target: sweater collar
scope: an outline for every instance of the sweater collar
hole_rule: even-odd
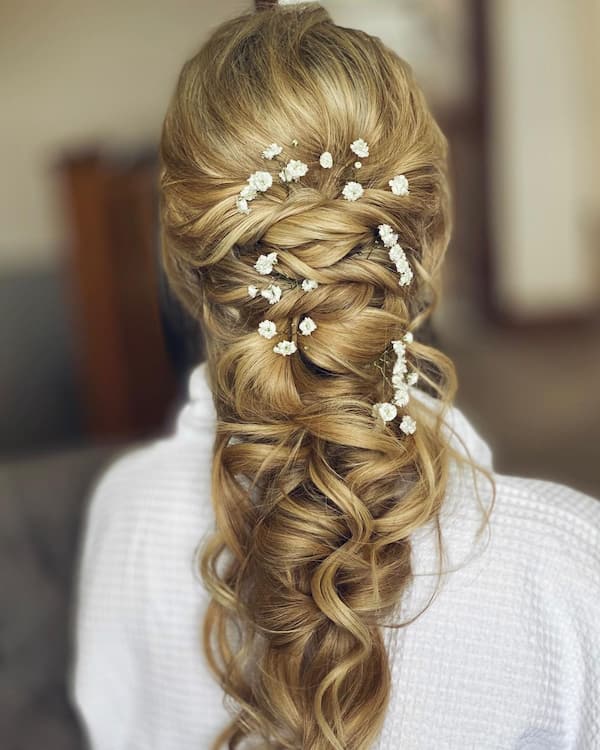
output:
[[[188,401],[179,415],[178,429],[205,434],[207,427],[214,423],[216,416],[209,379],[208,363],[204,361],[191,371],[188,381]],[[493,462],[491,448],[460,408],[452,404],[446,413],[445,424],[451,445],[464,456],[468,451],[469,457],[477,463],[491,470]],[[411,390],[414,396],[425,403],[433,411],[440,409],[440,401],[416,387]]]

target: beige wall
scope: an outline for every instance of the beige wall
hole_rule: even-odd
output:
[[[595,116],[598,123],[598,90],[600,71],[590,64],[590,55],[595,54],[597,32],[584,34],[583,28],[598,30],[598,15],[591,12],[595,0],[568,2],[561,0],[490,0],[491,80],[491,136],[492,195],[491,212],[495,232],[497,285],[502,307],[524,317],[544,315],[547,311],[567,313],[584,309],[597,302],[600,281],[597,262],[597,240],[589,230],[600,207],[597,173],[600,138],[598,129],[589,126]]]
[[[142,0],[51,0],[3,0],[0,4],[0,99],[2,103],[2,137],[0,141],[0,271],[54,262],[65,242],[59,194],[55,192],[52,164],[63,147],[96,140],[115,146],[157,138],[164,109],[183,60],[196,50],[215,24],[252,6],[251,0],[156,0],[148,3]]]

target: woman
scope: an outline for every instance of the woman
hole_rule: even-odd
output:
[[[452,362],[424,340],[421,329],[435,306],[438,277],[450,233],[445,143],[406,64],[374,37],[334,25],[322,6],[309,4],[247,14],[223,24],[183,68],[163,128],[161,185],[164,261],[171,284],[204,328],[208,358],[190,376],[190,396],[171,435],[120,459],[100,481],[92,500],[82,557],[77,615],[74,696],[94,750],[248,747],[326,749],[600,748],[600,507],[595,500],[562,485],[495,474],[488,446],[453,403],[457,385]]]

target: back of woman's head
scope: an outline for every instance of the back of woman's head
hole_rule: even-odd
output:
[[[261,747],[367,750],[381,729],[390,693],[389,667],[380,626],[398,603],[411,577],[409,535],[438,514],[446,486],[449,447],[441,432],[442,417],[456,390],[454,370],[449,359],[420,339],[418,330],[434,308],[437,276],[449,236],[445,143],[406,64],[378,39],[360,31],[336,26],[322,7],[316,4],[269,8],[222,23],[195,57],[185,64],[164,123],[161,185],[164,262],[172,285],[203,326],[211,385],[218,417],[211,478],[216,529],[202,550],[201,572],[212,599],[205,621],[204,644],[210,664],[236,711],[229,728],[214,743],[236,747],[246,737],[261,738]],[[416,432],[373,410],[375,404],[390,404],[395,375],[418,371],[423,390],[437,397],[443,409],[428,411],[428,399],[414,398],[390,410],[415,418]],[[412,271],[412,281],[402,284],[378,227],[384,223],[395,233]],[[255,171],[271,172],[272,182],[266,191],[250,191],[248,209],[235,200]],[[289,355],[276,352],[276,339],[258,333],[263,320],[271,320],[279,337],[292,342]],[[414,330],[406,345],[405,372],[392,369],[398,349],[390,344]],[[283,179],[278,171],[291,159],[309,166],[300,179]],[[365,191],[356,200],[346,199],[342,191],[348,181],[359,182]],[[410,190],[392,191],[389,181],[397,175],[406,176]],[[267,281],[283,290],[279,299],[261,293]],[[349,146],[360,138],[369,146],[362,159]],[[283,146],[276,160],[261,155],[271,143]],[[297,327],[308,316],[317,325],[309,335]],[[322,152],[331,153],[332,167],[319,164]],[[316,288],[301,286],[305,278],[318,282]]]

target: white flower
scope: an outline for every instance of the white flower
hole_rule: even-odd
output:
[[[408,389],[405,385],[396,389],[393,399],[393,403],[399,407],[405,407],[408,403],[410,398]]]
[[[400,373],[393,373],[392,376],[391,381],[394,388],[403,388],[406,384],[404,378],[404,372]]]
[[[404,356],[405,352],[405,346],[402,340],[394,340],[391,342],[395,353],[400,357]]]
[[[326,168],[331,168],[333,164],[332,154],[326,151],[321,154],[319,160],[321,167]]]
[[[299,160],[290,160],[285,167],[279,174],[280,177],[283,182],[290,181],[296,181],[307,173],[308,169],[308,165]]]
[[[416,429],[416,422],[413,418],[406,414],[402,419],[400,425],[400,429],[406,434],[413,434]]]
[[[250,297],[255,298],[258,293],[259,289],[254,285],[248,285],[248,293]]]
[[[407,179],[405,175],[401,174],[396,176],[388,182],[392,192],[396,195],[405,196],[409,194],[409,184]]]
[[[306,292],[311,291],[317,288],[319,283],[315,280],[309,279],[304,279],[302,282],[302,289]]]
[[[247,200],[239,195],[236,198],[236,203],[237,209],[239,213],[248,214],[250,213],[250,208],[249,208]]]
[[[312,331],[316,330],[317,326],[313,319],[307,316],[303,318],[299,325],[299,329],[303,335],[311,335]]]
[[[267,255],[261,254],[258,259],[254,265],[254,267],[260,274],[265,275],[269,274],[272,270],[273,264],[277,263],[277,252],[273,251]]]
[[[284,148],[276,143],[271,143],[264,151],[263,149],[262,155],[267,159],[272,159],[281,153]]]
[[[414,335],[411,331],[407,331],[403,338],[403,340],[407,343],[413,343],[414,339]]]
[[[290,355],[295,352],[297,348],[295,342],[287,340],[283,340],[274,346],[273,349],[274,352],[285,356]]]
[[[271,284],[265,289],[261,290],[261,295],[266,298],[269,302],[269,304],[273,304],[277,302],[281,297],[282,290],[279,286],[275,284]]]
[[[389,249],[389,256],[392,261],[396,263],[400,262],[406,259],[405,253],[403,249],[400,245],[396,243],[391,247]]]
[[[397,409],[395,405],[391,403],[387,402],[374,404],[372,411],[373,416],[378,416],[382,418],[386,422],[391,420],[395,418],[397,414]]]
[[[398,239],[398,234],[393,231],[391,226],[387,224],[382,224],[378,226],[379,234],[381,240],[386,247],[391,247],[397,243]]]
[[[369,151],[368,144],[361,138],[359,138],[350,145],[350,149],[359,157],[365,157],[369,156]]]
[[[360,161],[356,161],[354,164],[354,166],[356,169],[360,169],[362,167],[362,163]]]
[[[268,339],[272,338],[277,333],[276,326],[274,322],[269,320],[264,320],[259,323],[258,329],[258,333],[262,336]]]
[[[409,373],[406,378],[407,385],[411,386],[415,386],[418,381],[419,375],[416,371],[412,371],[414,372]]]
[[[342,192],[345,199],[351,201],[355,201],[362,196],[363,192],[363,188],[361,184],[357,182],[351,181],[347,182]]]
[[[239,194],[241,198],[243,198],[249,201],[253,200],[257,194],[257,190],[252,184],[246,184],[241,190]]]
[[[407,266],[406,270],[402,271],[400,275],[399,284],[401,286],[406,286],[410,284],[413,278],[413,273],[411,268]]]
[[[257,191],[263,192],[272,186],[273,179],[270,172],[262,171],[255,171],[248,179],[249,185]]]
[[[394,364],[393,369],[393,375],[403,375],[406,373],[407,369],[406,361],[403,357],[399,357]]]

